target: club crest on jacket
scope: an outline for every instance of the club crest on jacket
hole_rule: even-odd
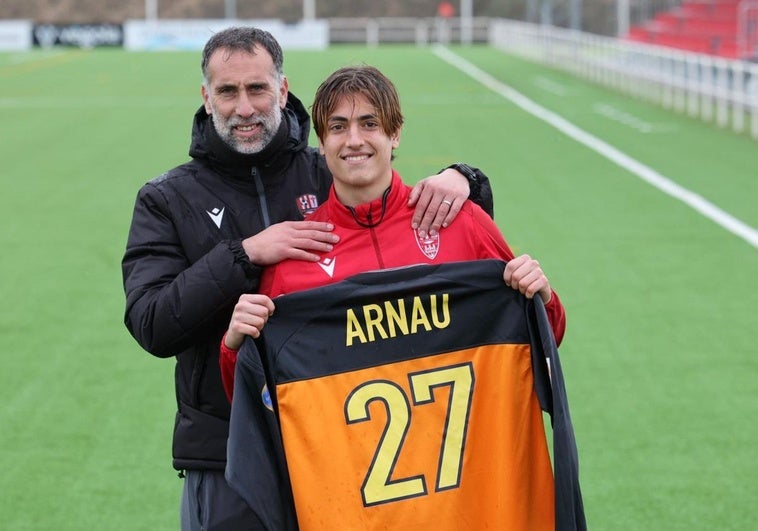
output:
[[[303,194],[296,199],[298,208],[300,212],[304,217],[316,210],[318,206],[318,200],[315,194]]]
[[[423,237],[420,236],[418,229],[414,229],[414,233],[417,245],[421,251],[428,259],[433,260],[438,254],[440,243],[440,237],[438,232],[434,235],[427,234]]]

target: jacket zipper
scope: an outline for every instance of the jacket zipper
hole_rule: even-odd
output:
[[[254,181],[258,193],[260,210],[261,215],[264,228],[268,228],[271,224],[271,222],[265,191],[261,177],[256,167],[251,168],[251,175]]]
[[[367,214],[368,223],[370,227],[369,230],[372,240],[378,264],[380,269],[385,269],[385,268],[380,248],[375,229],[372,223],[372,218],[370,210]]]

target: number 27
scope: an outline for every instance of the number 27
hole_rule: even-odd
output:
[[[413,477],[391,480],[394,465],[398,458],[411,422],[411,407],[405,393],[397,383],[386,380],[375,380],[366,382],[355,388],[347,398],[345,405],[345,417],[348,425],[370,420],[369,404],[375,401],[383,402],[387,415],[387,422],[361,488],[364,505],[369,506],[428,494],[424,474]],[[469,363],[408,374],[414,407],[434,402],[433,388],[450,386],[445,429],[442,434],[435,491],[440,491],[459,487],[462,457],[465,445],[468,420],[473,392],[474,378],[473,368]]]

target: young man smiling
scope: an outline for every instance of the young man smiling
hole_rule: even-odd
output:
[[[551,387],[542,350],[550,329],[559,344],[565,331],[565,310],[537,261],[526,255],[515,257],[491,217],[470,201],[462,201],[457,219],[433,236],[409,227],[412,214],[405,206],[411,191],[391,165],[404,123],[398,95],[392,82],[373,66],[339,68],[319,86],[311,113],[321,149],[334,178],[329,197],[308,219],[332,224],[341,244],[310,265],[287,259],[263,270],[259,293],[241,296],[220,346],[221,371],[227,393],[233,402],[227,480],[271,529],[313,531],[324,529],[391,529],[448,530],[497,528],[521,531],[585,530],[580,495],[576,481],[576,458],[556,351],[552,400],[545,398]],[[559,411],[556,460],[562,487],[554,485],[541,411],[553,412],[552,403]],[[524,300],[538,297],[545,303],[546,318],[527,321]],[[233,390],[239,348],[239,387]],[[465,307],[470,296],[483,302]],[[414,265],[436,265],[420,272]],[[508,262],[498,269],[491,259]]]
[[[307,219],[332,224],[340,242],[339,248],[320,253],[318,262],[307,265],[288,259],[264,270],[258,294],[243,294],[236,306],[222,345],[221,365],[227,394],[231,394],[235,353],[246,335],[257,338],[274,306],[271,299],[280,295],[337,282],[357,273],[421,263],[437,263],[488,258],[500,258],[508,261],[504,274],[505,283],[531,298],[539,294],[545,303],[557,343],[561,342],[565,329],[565,311],[538,262],[526,254],[515,257],[492,219],[475,204],[455,198],[445,199],[460,212],[454,223],[432,236],[410,228],[412,215],[405,206],[412,192],[392,167],[395,149],[399,146],[403,118],[395,86],[374,67],[345,67],[332,74],[319,88],[311,109],[320,149],[333,176],[333,183],[328,200]]]

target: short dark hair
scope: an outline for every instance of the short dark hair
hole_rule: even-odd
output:
[[[395,134],[401,129],[404,120],[402,115],[398,93],[392,81],[383,74],[375,67],[367,65],[341,67],[329,76],[318,88],[311,109],[312,118],[317,135],[323,142],[329,117],[344,96],[359,94],[363,95],[375,108],[383,129],[388,136]]]
[[[208,82],[208,74],[207,69],[210,58],[215,51],[223,49],[230,53],[236,51],[243,51],[253,54],[258,46],[263,48],[271,55],[277,74],[283,75],[283,52],[279,43],[269,32],[259,28],[246,26],[247,27],[230,27],[216,33],[205,44],[202,55],[201,68],[204,80]]]

